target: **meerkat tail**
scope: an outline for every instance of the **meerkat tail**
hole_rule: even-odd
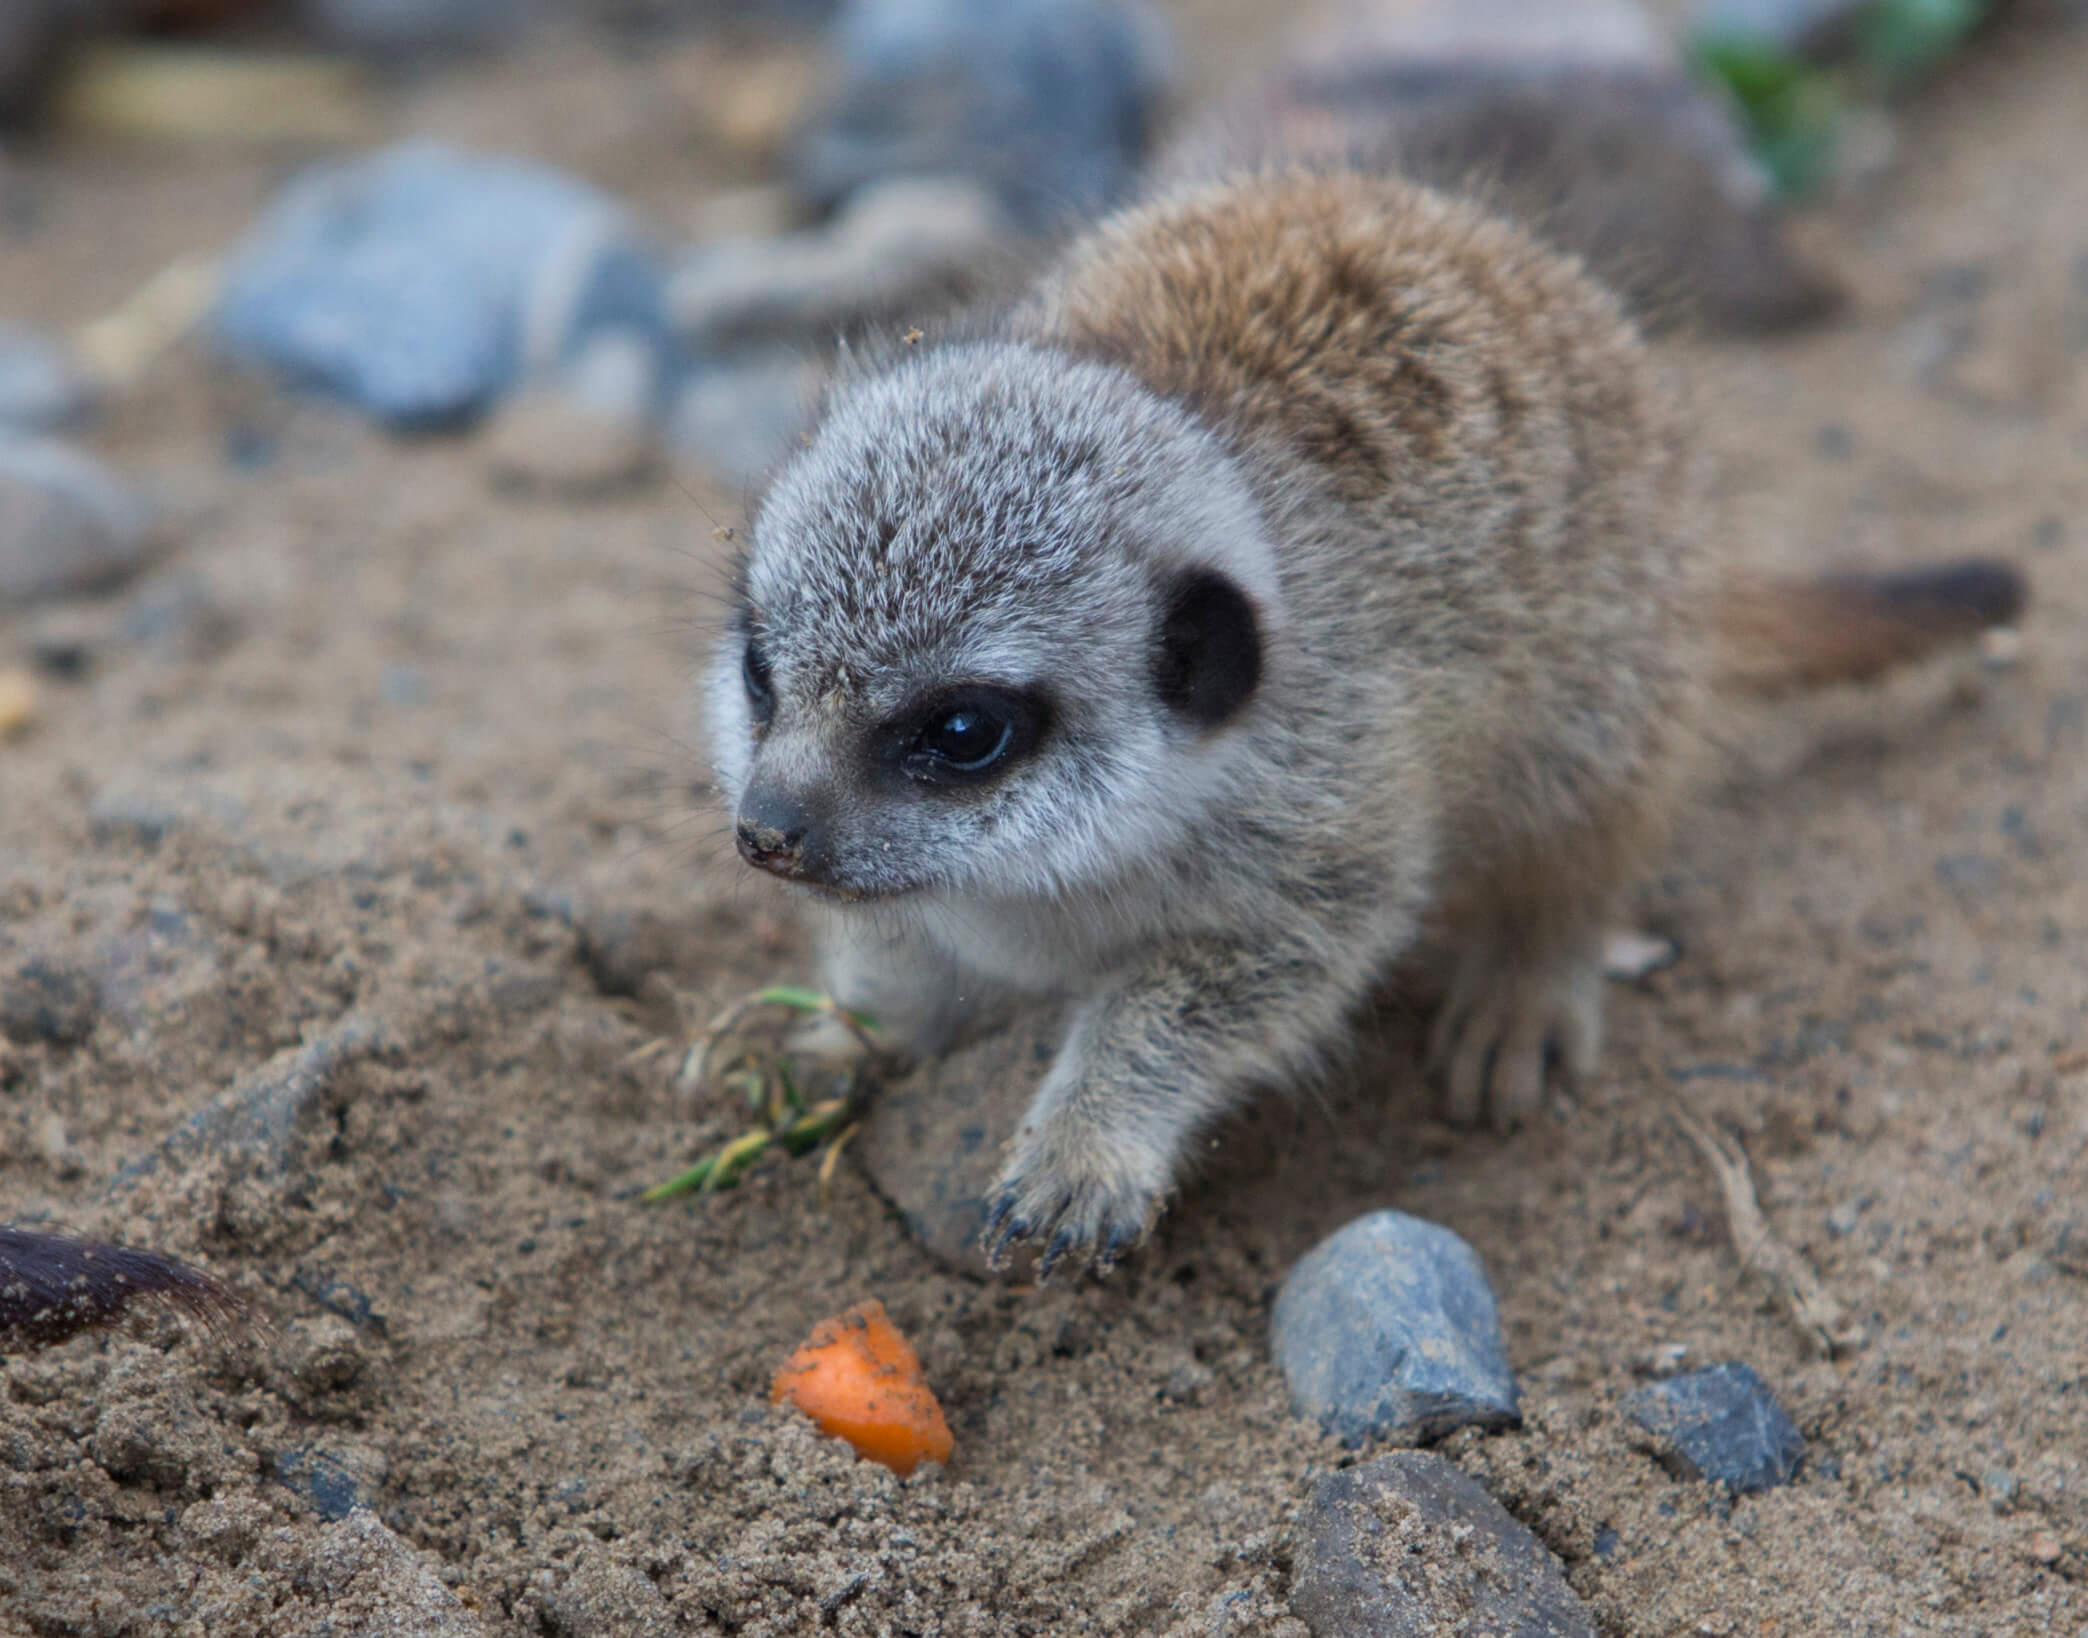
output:
[[[1727,691],[1768,695],[1843,681],[1860,681],[2017,619],[2027,598],[2026,582],[2017,568],[1999,560],[1974,558],[1890,572],[1846,572],[1808,579],[1739,572],[1727,575],[1716,605],[1717,681]]]

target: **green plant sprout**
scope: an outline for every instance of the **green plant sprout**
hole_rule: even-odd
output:
[[[1932,68],[1956,51],[1988,14],[1991,0],[1874,0],[1855,16],[1846,63],[1827,67],[1783,46],[1744,36],[1706,35],[1693,42],[1691,54],[1698,72],[1722,85],[1740,110],[1756,154],[1779,192],[1794,199],[1812,190],[1829,174],[1841,129],[1850,111],[1861,101],[1890,93]]]
[[[846,1092],[808,1104],[798,1086],[787,1055],[756,1049],[747,1051],[716,1077],[718,1085],[739,1095],[756,1124],[676,1176],[645,1191],[640,1200],[649,1205],[694,1192],[710,1193],[735,1186],[760,1157],[776,1147],[795,1157],[825,1147],[818,1175],[822,1204],[827,1197],[842,1149],[856,1131],[858,1107],[857,1086],[852,1076]],[[871,1057],[883,1055],[870,1015],[844,1008],[823,992],[792,986],[771,986],[740,1000],[721,1013],[693,1040],[675,1077],[677,1086],[694,1095],[708,1083],[720,1043],[739,1029],[752,1014],[765,1007],[781,1007],[804,1015],[830,1017],[843,1024]]]

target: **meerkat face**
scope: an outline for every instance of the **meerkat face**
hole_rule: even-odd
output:
[[[717,652],[708,686],[713,750],[742,855],[753,865],[838,900],[885,900],[909,894],[1039,895],[1110,882],[1192,820],[1223,786],[1244,726],[1260,705],[1284,622],[1271,546],[1237,463],[1188,416],[1114,370],[1015,345],[979,344],[931,352],[842,393],[812,443],[783,472],[757,515],[732,623]]]

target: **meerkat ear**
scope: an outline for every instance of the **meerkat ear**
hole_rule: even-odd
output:
[[[1212,569],[1189,570],[1163,590],[1154,667],[1154,684],[1164,704],[1202,728],[1215,728],[1233,717],[1253,695],[1261,675],[1262,647],[1259,623],[1252,605],[1236,583]]]

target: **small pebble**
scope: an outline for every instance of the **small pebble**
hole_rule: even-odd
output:
[[[45,1043],[56,1046],[77,1046],[91,1034],[101,1007],[93,975],[81,967],[56,960],[33,956],[0,980],[0,1032],[19,1044]]]
[[[1744,1363],[1727,1363],[1657,1382],[1628,1395],[1622,1404],[1626,1415],[1656,1438],[1661,1461],[1681,1479],[1720,1481],[1736,1493],[1749,1493],[1784,1484],[1793,1476],[1805,1448],[1803,1436],[1754,1370]]]
[[[1291,1605],[1317,1638],[1415,1638],[1444,1633],[1497,1634],[1523,1638],[1594,1638],[1594,1622],[1571,1588],[1556,1557],[1475,1480],[1433,1452],[1400,1451],[1325,1477],[1315,1487],[1301,1523],[1291,1582]]]
[[[0,434],[0,609],[99,590],[126,578],[145,561],[154,528],[150,508],[132,488],[102,463],[66,445],[51,440]]]
[[[652,427],[657,371],[656,351],[648,338],[630,332],[606,332],[590,341],[551,378],[518,394],[499,414],[485,436],[490,475],[498,486],[543,490],[574,500],[610,494],[642,477],[653,464],[657,449]]]
[[[2057,1563],[2063,1555],[2063,1545],[2055,1534],[2046,1530],[2039,1530],[2032,1533],[2027,1540],[2025,1549],[2029,1557],[2036,1562],[2048,1566]]]
[[[273,1472],[278,1483],[307,1500],[322,1519],[336,1522],[367,1503],[355,1473],[333,1453],[317,1446],[299,1446],[277,1453]]]
[[[38,696],[34,677],[25,669],[0,667],[0,744],[23,736],[35,722],[38,708]]]
[[[1519,1422],[1517,1389],[1506,1359],[1496,1305],[1478,1254],[1447,1227],[1386,1209],[1356,1219],[1306,1254],[1286,1277],[1271,1314],[1271,1350],[1299,1412],[1351,1447],[1392,1434],[1423,1442],[1465,1425],[1496,1429]]]

